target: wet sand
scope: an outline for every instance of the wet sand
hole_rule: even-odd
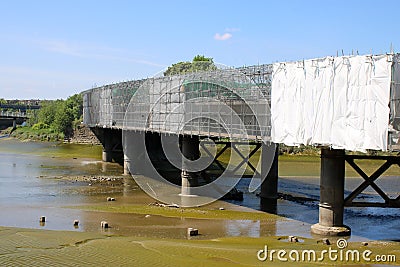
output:
[[[264,250],[266,245],[277,250],[294,250],[298,251],[313,250],[320,256],[321,251],[335,246],[326,245],[313,239],[301,239],[296,243],[288,243],[286,236],[278,237],[252,238],[245,237],[235,238],[223,238],[208,240],[198,240],[194,238],[189,240],[142,238],[111,235],[105,233],[58,231],[44,231],[38,230],[0,227],[0,261],[3,266],[266,266],[302,266],[319,265],[328,266],[333,264],[328,257],[316,262],[303,261],[297,262],[281,262],[276,259],[261,261],[257,258],[258,251]],[[371,242],[367,245],[359,243],[350,243],[348,249],[364,251],[368,249],[379,255],[399,255],[399,246],[393,243],[385,242]],[[351,264],[351,266],[369,266],[365,260],[356,263],[352,262],[335,261],[337,265]]]
[[[310,225],[318,221],[318,179],[314,177],[285,177],[280,179],[280,190],[291,196],[300,196],[299,191],[310,200],[304,202],[282,198],[278,202],[278,216],[257,211],[259,201],[257,195],[246,192],[246,179],[237,186],[245,192],[245,202],[217,201],[209,205],[194,209],[169,208],[150,205],[156,201],[143,193],[130,176],[121,176],[122,167],[112,163],[103,163],[93,157],[99,148],[79,145],[80,153],[71,148],[39,143],[14,144],[14,140],[2,142],[0,150],[0,169],[2,174],[0,178],[0,227],[0,262],[2,266],[88,266],[92,265],[103,266],[189,266],[228,266],[237,264],[255,266],[268,264],[257,260],[256,253],[267,244],[274,249],[312,248],[320,251],[327,247],[321,243],[322,237],[310,236]],[[400,240],[397,210],[386,212],[364,209],[358,213],[354,210],[345,214],[351,224],[353,235],[349,240],[352,246],[360,247],[361,241],[368,241],[368,247],[375,253],[392,253],[400,257],[400,246],[398,242],[374,241],[370,239],[391,240]],[[187,239],[187,227],[198,228],[201,235]],[[288,235],[298,236],[303,242],[287,243]],[[102,230],[100,222],[106,220],[112,228]],[[46,216],[46,223],[39,224],[39,216]],[[80,220],[79,227],[73,227],[73,220]],[[397,179],[388,178],[390,187]],[[107,201],[107,197],[113,197],[117,201]]]

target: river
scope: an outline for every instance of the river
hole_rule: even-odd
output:
[[[230,236],[247,236],[254,237],[288,235],[311,237],[310,226],[318,221],[319,177],[279,177],[279,189],[284,197],[278,201],[277,214],[287,219],[269,221],[172,218],[154,215],[146,217],[140,214],[130,214],[84,211],[78,207],[82,205],[107,204],[106,197],[116,197],[115,205],[138,204],[147,205],[155,201],[143,193],[130,176],[121,177],[122,167],[114,163],[104,163],[99,160],[101,148],[95,146],[30,142],[21,142],[13,139],[4,138],[0,139],[0,226],[5,226],[54,230],[89,231],[102,231],[99,221],[108,220],[113,226],[108,232],[123,235],[148,236],[160,238],[186,238],[186,228],[194,226],[202,231],[202,238],[207,239]],[[352,240],[400,240],[399,209],[365,208],[346,208],[344,221],[352,230]],[[210,210],[221,208],[246,211],[259,210],[259,199],[256,194],[247,192],[249,179],[242,179],[238,187],[244,194],[244,201],[217,201],[209,205]],[[400,177],[390,176],[379,180],[380,185],[393,195],[400,195]],[[346,189],[349,190],[361,182],[359,178],[346,179]],[[98,177],[115,177],[106,182],[99,183],[92,179],[101,179]],[[370,189],[364,197],[371,199],[378,198]],[[40,216],[47,216],[44,224],[39,223]],[[80,220],[79,228],[73,226],[73,220]],[[86,176],[89,180],[79,179]]]

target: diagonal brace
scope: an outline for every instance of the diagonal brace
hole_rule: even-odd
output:
[[[369,186],[370,186],[385,200],[385,204],[390,202],[390,198],[373,182],[382,175],[393,163],[388,160],[370,176],[366,175],[364,171],[354,162],[354,159],[350,158],[346,158],[346,160],[353,168],[365,181],[359,186],[351,193],[348,195],[344,201],[344,204],[347,205],[351,204],[354,199],[355,198],[360,194]]]
[[[253,170],[255,175],[259,175],[261,176],[259,172],[256,169],[251,163],[249,160],[258,150],[261,146],[261,144],[259,143],[257,143],[255,148],[250,152],[248,156],[245,157],[239,150],[234,143],[232,146],[232,147],[239,155],[243,160],[242,161],[239,165],[237,165],[235,169],[232,172],[234,173],[245,163]]]
[[[219,156],[221,156],[225,151],[229,146],[230,148],[230,143],[225,143],[225,146],[219,151],[215,157],[215,159],[214,157],[211,153],[206,147],[204,142],[201,142],[200,145],[208,155],[214,159],[213,162],[215,162],[218,167],[222,170],[225,170],[224,166],[217,160]]]

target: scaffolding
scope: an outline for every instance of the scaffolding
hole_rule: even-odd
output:
[[[90,127],[114,128],[138,131],[146,131],[173,134],[185,134],[221,138],[256,141],[269,141],[271,136],[271,92],[272,64],[266,64],[239,68],[219,68],[172,76],[165,76],[161,75],[153,78],[123,82],[91,89],[83,92],[84,106],[84,123]],[[392,69],[392,79],[390,91],[390,113],[388,129],[388,150],[400,151],[400,54],[395,54],[393,58]]]
[[[140,86],[145,80],[134,80],[132,81],[122,82],[103,86],[91,89],[83,92],[83,113],[84,123],[90,127],[117,128],[122,128],[124,116],[131,98],[136,92]]]
[[[400,151],[400,54],[396,54],[393,56],[392,71],[392,78],[390,92],[390,101],[389,105],[390,111],[389,121],[388,144],[389,150]]]
[[[270,136],[270,90],[272,65],[260,65],[236,69],[230,68],[218,69],[210,71],[199,71],[183,75],[155,77],[144,80],[119,83],[92,89],[84,92],[84,123],[92,127],[115,128],[123,128],[129,130],[148,131],[175,134],[186,134],[213,137],[221,137],[251,140],[264,140]]]

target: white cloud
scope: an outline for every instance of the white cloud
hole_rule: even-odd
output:
[[[225,33],[221,35],[222,34],[217,33],[214,35],[214,39],[220,41],[224,41],[229,39],[232,38],[232,34],[230,33]]]

